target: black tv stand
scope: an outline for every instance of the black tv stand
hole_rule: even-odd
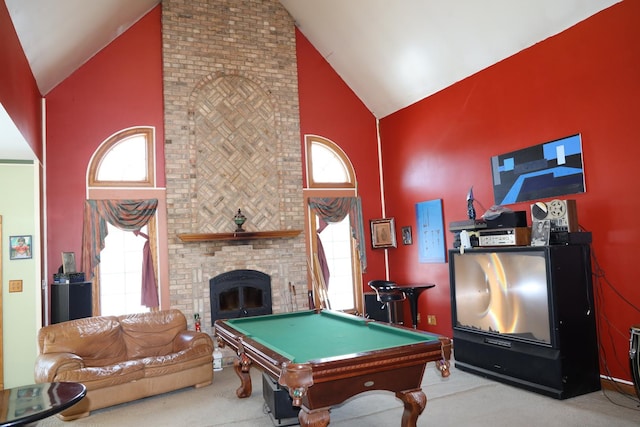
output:
[[[564,399],[599,390],[600,384],[597,360],[590,354],[586,354],[584,360],[573,354],[568,354],[560,350],[528,343],[512,342],[510,346],[497,345],[475,335],[467,336],[458,334],[458,338],[454,340],[454,355],[464,360],[456,360],[455,365],[458,369],[557,399]]]
[[[533,382],[498,373],[464,363],[456,362],[455,365],[457,369],[474,374],[506,384],[558,399],[562,399],[563,391],[555,388],[549,387]]]

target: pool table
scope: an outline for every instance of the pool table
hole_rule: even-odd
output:
[[[341,404],[351,397],[370,390],[385,390],[393,392],[404,404],[401,426],[410,427],[415,425],[426,404],[426,397],[420,386],[427,362],[435,361],[443,376],[448,376],[452,341],[448,338],[330,310],[311,310],[215,321],[215,332],[219,345],[233,348],[238,356],[233,366],[242,383],[236,392],[238,397],[249,397],[252,391],[250,367],[255,365],[287,388],[295,406],[301,407],[298,417],[301,426],[312,427],[328,426],[330,419],[329,408]]]

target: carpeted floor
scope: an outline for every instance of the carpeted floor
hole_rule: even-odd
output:
[[[629,396],[610,391],[601,391],[560,401],[489,380],[453,368],[450,378],[442,379],[434,363],[430,363],[424,376],[423,389],[427,397],[427,407],[418,420],[418,426],[495,427],[540,425],[546,427],[590,426],[635,427],[640,426],[640,408],[637,396]],[[189,388],[93,412],[90,417],[70,422],[63,422],[54,417],[32,424],[39,427],[114,426],[134,426],[138,425],[208,427],[220,426],[257,427],[283,426],[296,421],[290,419],[275,423],[266,411],[262,391],[261,371],[252,368],[253,394],[249,399],[238,399],[234,393],[240,382],[232,368],[228,367],[215,373],[213,385],[200,389]],[[356,397],[331,411],[331,426],[354,427],[381,427],[400,426],[402,403],[390,392],[371,392]]]

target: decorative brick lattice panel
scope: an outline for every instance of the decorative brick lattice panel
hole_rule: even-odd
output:
[[[239,76],[231,75],[217,77],[201,88],[195,99],[193,128],[196,169],[194,209],[198,232],[228,232],[234,230],[233,217],[240,207],[248,220],[244,227],[248,231],[266,230],[280,227],[278,213],[279,209],[278,190],[280,186],[276,154],[280,145],[276,139],[274,111],[266,93],[250,80]]]

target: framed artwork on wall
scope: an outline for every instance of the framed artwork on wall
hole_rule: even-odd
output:
[[[578,134],[492,157],[491,162],[495,205],[504,205],[565,195],[585,192],[585,184],[581,142],[581,135]]]
[[[10,260],[27,259],[32,258],[32,236],[28,235],[21,235],[19,236],[10,236]]]
[[[440,263],[445,262],[446,252],[444,233],[442,202],[441,198],[434,200],[422,202],[416,204],[417,225],[417,231],[419,258],[419,263]]]
[[[371,239],[373,249],[388,248],[394,248],[397,246],[396,239],[394,222],[394,218],[384,218],[382,219],[375,219],[370,221],[371,229]]]
[[[411,245],[413,244],[412,235],[412,230],[411,226],[405,226],[401,228],[402,236],[402,241],[403,245]]]

